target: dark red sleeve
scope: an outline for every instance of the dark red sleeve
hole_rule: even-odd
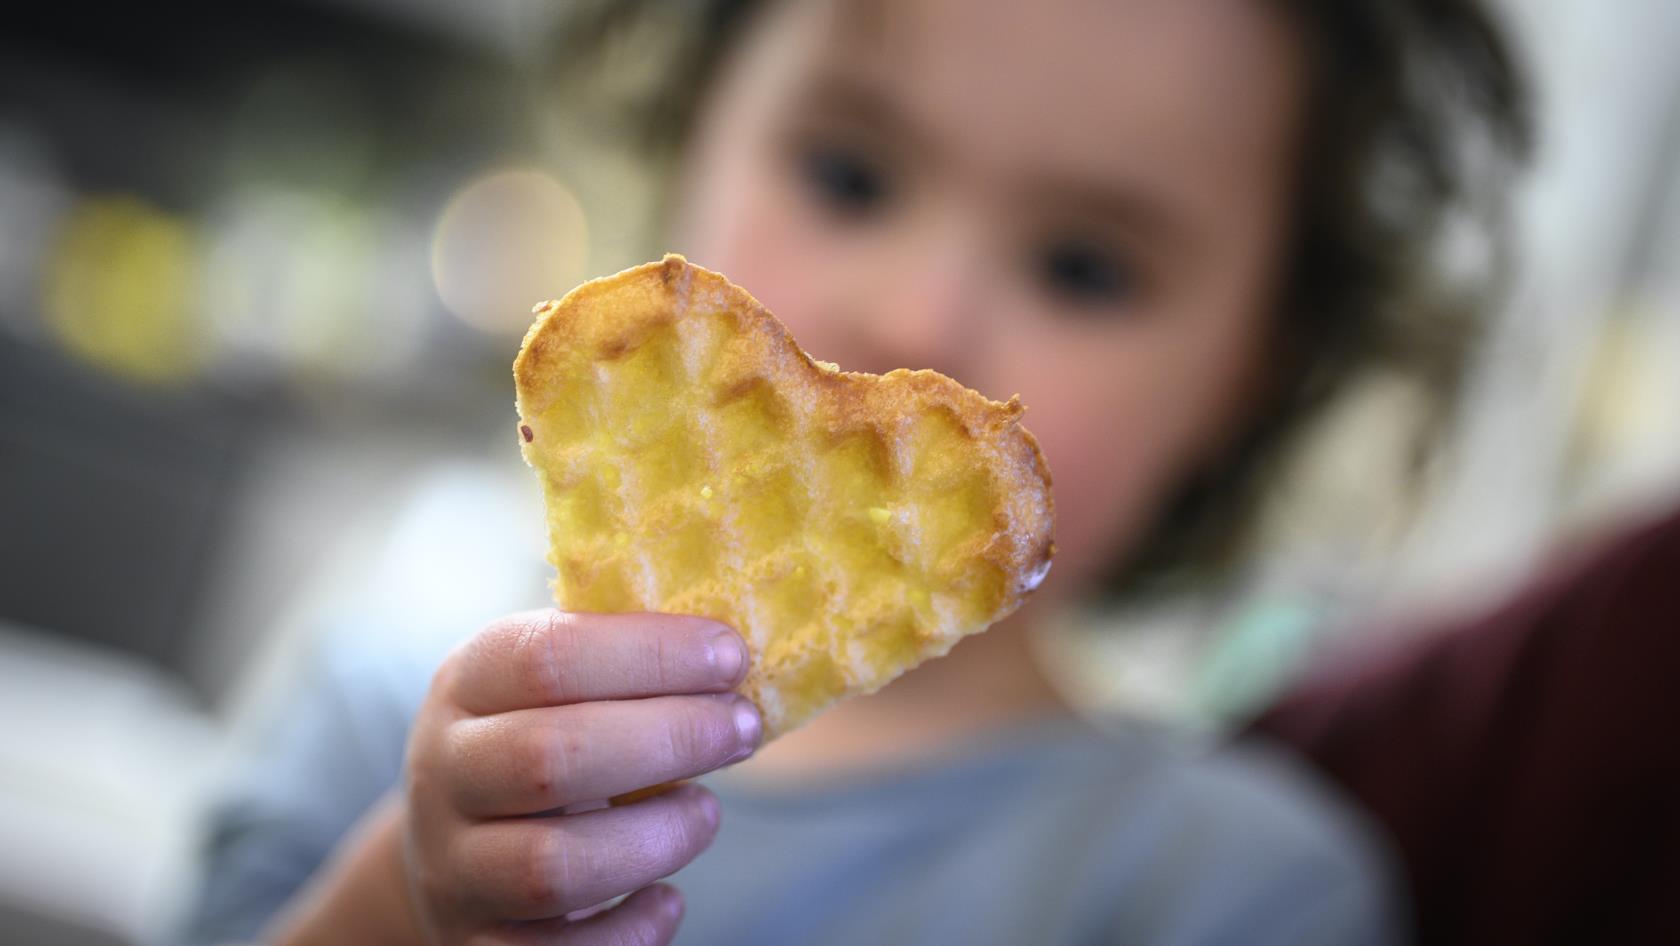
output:
[[[1342,785],[1389,832],[1412,888],[1420,944],[1680,944],[1680,516],[1679,512],[1619,540],[1586,561],[1552,573],[1501,608],[1477,620],[1412,639],[1398,651],[1311,679],[1282,697],[1252,729],[1291,744]]]

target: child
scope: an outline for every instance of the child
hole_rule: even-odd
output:
[[[850,370],[933,367],[996,398],[1019,392],[1056,477],[1058,557],[1053,575],[1028,608],[873,696],[842,704],[721,776],[621,807],[592,802],[654,783],[698,776],[754,755],[759,727],[753,707],[726,694],[743,672],[738,638],[708,621],[670,616],[522,615],[496,622],[447,658],[424,693],[400,768],[393,757],[424,681],[390,694],[357,680],[298,710],[326,734],[356,732],[385,762],[295,735],[269,761],[263,794],[225,809],[197,937],[251,936],[266,922],[276,942],[582,943],[1379,943],[1399,940],[1380,851],[1338,801],[1277,757],[1257,748],[1198,756],[1139,726],[1117,737],[1081,725],[1034,664],[1028,636],[1055,608],[1164,575],[1202,575],[1229,560],[1253,493],[1298,422],[1354,373],[1437,333],[1414,295],[1436,216],[1458,193],[1448,129],[1468,116],[1506,144],[1521,138],[1520,104],[1498,42],[1475,3],[1449,0],[1060,0],[1031,4],[962,0],[710,2],[676,83],[689,107],[659,113],[678,160],[669,246],[745,285],[813,352]],[[341,842],[336,831],[387,788],[392,792]]]

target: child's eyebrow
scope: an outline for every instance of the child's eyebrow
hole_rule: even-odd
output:
[[[1084,219],[1098,219],[1119,225],[1139,237],[1161,246],[1182,247],[1192,241],[1193,233],[1180,214],[1175,213],[1171,206],[1146,190],[1112,182],[1053,175],[1032,180],[1022,191],[1033,205]]]
[[[937,152],[937,142],[913,121],[889,96],[863,79],[835,71],[830,71],[818,75],[796,95],[797,108],[802,113],[812,111],[854,122],[896,144],[922,153]]]

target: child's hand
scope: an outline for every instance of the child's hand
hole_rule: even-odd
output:
[[[609,911],[572,923],[566,915],[641,888],[681,868],[708,846],[718,828],[718,803],[706,789],[690,784],[625,806],[561,813],[645,787],[693,777],[751,755],[761,735],[760,717],[751,702],[728,691],[746,675],[747,651],[734,631],[704,619],[651,614],[595,615],[543,611],[498,620],[452,654],[437,672],[407,747],[406,871],[417,919],[430,943],[666,943],[674,933],[683,906],[675,889],[662,885],[643,890]]]

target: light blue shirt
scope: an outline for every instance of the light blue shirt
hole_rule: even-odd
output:
[[[859,946],[863,944],[1127,944],[1131,946],[1301,946],[1402,943],[1391,873],[1370,831],[1344,803],[1281,752],[1255,744],[1208,749],[1191,746],[1156,727],[1136,723],[1102,730],[1070,719],[1022,725],[921,759],[913,766],[821,783],[766,785],[723,771],[706,780],[723,802],[723,826],[714,846],[673,878],[686,895],[687,915],[676,942],[685,946]],[[431,673],[424,660],[348,648],[319,663],[264,736],[254,761],[228,788],[209,817],[203,894],[184,939],[191,944],[251,940],[319,865],[360,814],[399,780],[406,731]]]

